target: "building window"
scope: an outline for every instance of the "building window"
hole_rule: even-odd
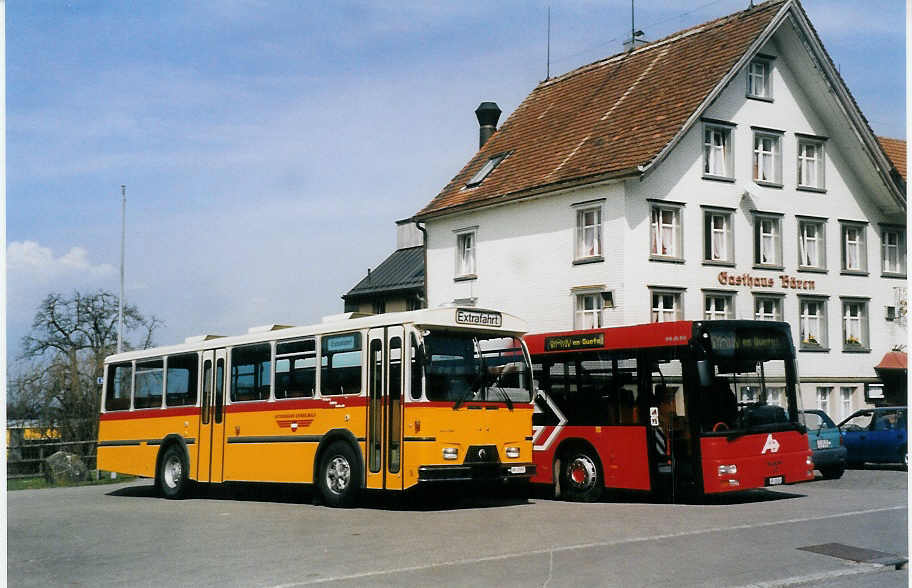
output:
[[[864,273],[867,269],[866,259],[865,232],[865,225],[852,223],[841,223],[841,229],[842,270],[848,272],[859,272]]]
[[[506,158],[509,153],[501,153],[490,158],[485,164],[466,184],[467,189],[478,185]]]
[[[577,209],[576,232],[576,250],[575,255],[576,259],[582,259],[602,256],[602,237],[601,214],[601,206],[583,208]]]
[[[803,269],[815,269],[822,270],[826,268],[825,251],[825,222],[816,220],[799,220],[799,267]]]
[[[372,314],[384,314],[386,311],[386,300],[373,300],[372,303]]]
[[[868,330],[868,313],[867,309],[868,303],[866,300],[853,300],[845,299],[842,301],[843,333],[843,349],[848,351],[857,350],[867,350],[869,347]]]
[[[817,409],[829,414],[829,403],[830,395],[832,388],[830,387],[817,387],[816,391],[817,405]]]
[[[753,178],[755,182],[781,186],[781,135],[761,132],[754,132],[753,162]]]
[[[682,320],[683,316],[682,309],[682,293],[675,291],[667,291],[651,290],[652,303],[651,310],[651,322],[664,322]]]
[[[730,319],[734,318],[734,294],[712,293],[706,293],[704,297],[704,319],[709,320],[717,320]]]
[[[574,329],[588,329],[599,328],[603,326],[602,317],[603,300],[600,292],[578,293],[575,298]]]
[[[716,262],[733,263],[734,259],[734,246],[732,225],[733,215],[731,211],[705,210],[704,215],[704,260]]]
[[[754,261],[755,265],[782,267],[781,216],[772,216],[754,215]]]
[[[653,204],[651,208],[651,256],[659,258],[682,259],[682,240],[681,217],[681,208],[677,206],[668,206]]]
[[[750,64],[748,68],[747,83],[747,95],[748,97],[772,100],[772,90],[770,77],[771,63],[765,59],[755,59]]]
[[[800,302],[800,349],[825,349],[827,345],[826,300],[801,297]]]
[[[476,246],[476,233],[474,230],[463,232],[457,234],[456,263],[456,278],[466,278],[475,277],[476,271],[476,258],[475,254]]]
[[[853,398],[855,391],[855,387],[840,387],[840,409],[839,420],[843,420],[849,416],[850,416],[853,410]]]
[[[888,228],[884,227],[882,231],[881,239],[882,243],[882,272],[886,274],[906,275],[905,229],[896,228]]]
[[[821,190],[825,189],[825,176],[824,155],[823,142],[805,139],[798,139],[798,146],[797,175],[797,183],[799,188],[808,188],[817,190]]]
[[[782,320],[782,297],[759,296],[755,296],[754,303],[754,312],[756,320],[778,321]]]
[[[705,177],[712,177],[730,179],[734,177],[732,160],[732,131],[731,127],[711,125],[706,124],[704,128],[704,142],[703,173]]]

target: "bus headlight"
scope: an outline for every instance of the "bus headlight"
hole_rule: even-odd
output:
[[[454,460],[458,459],[458,449],[454,447],[445,447],[442,452],[443,456],[443,459],[448,460]]]
[[[737,474],[737,466],[734,464],[728,464],[724,465],[718,465],[718,476],[732,475]]]
[[[505,452],[507,457],[515,459],[520,457],[520,448],[516,447],[506,447]]]

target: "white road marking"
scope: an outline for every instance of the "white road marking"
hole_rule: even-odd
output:
[[[273,588],[290,588],[341,581],[361,579],[371,577],[427,570],[439,567],[445,567],[483,563],[531,556],[622,545],[670,539],[728,531],[758,528],[864,515],[887,511],[908,510],[906,505],[884,507],[825,515],[804,517],[750,524],[730,525],[697,530],[599,542],[594,542],[476,558],[439,562],[428,564],[320,578],[290,583],[274,585]],[[852,573],[871,573],[867,566],[862,570],[861,566],[866,564],[859,564],[858,571],[853,567],[848,567],[845,571],[837,570],[837,576]],[[795,582],[782,584],[776,582],[792,582],[792,578],[769,583],[750,585],[759,587],[790,586]],[[814,579],[804,579],[797,583],[806,583]],[[878,566],[878,568],[893,569],[888,567]]]

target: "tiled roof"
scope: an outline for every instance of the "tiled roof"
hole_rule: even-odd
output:
[[[881,137],[877,137],[886,154],[892,162],[904,180],[907,180],[906,175],[906,141],[904,140]]]
[[[690,118],[776,16],[787,0],[772,0],[746,10],[694,27],[628,52],[604,59],[539,84],[462,170],[415,218],[424,218],[445,212],[515,199],[544,190],[638,172],[637,167],[650,163],[679,133]],[[492,156],[506,152],[511,154],[477,187],[465,189],[465,184]]]
[[[422,289],[424,285],[424,253],[423,246],[397,249],[347,293],[341,297],[346,299],[369,295],[398,292],[403,290]]]

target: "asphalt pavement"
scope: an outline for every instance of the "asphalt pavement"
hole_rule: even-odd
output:
[[[212,488],[180,502],[157,498],[150,479],[104,486],[19,491],[8,493],[8,581],[10,586],[247,586],[288,587],[313,585],[342,586],[676,586],[908,586],[907,568],[847,559],[879,552],[902,562],[908,555],[907,472],[899,469],[848,470],[844,477],[679,504],[659,504],[640,497],[609,496],[599,503],[579,504],[501,492],[494,495],[457,488],[421,495],[371,495],[355,509],[332,509],[315,503],[310,487],[241,484]]]

